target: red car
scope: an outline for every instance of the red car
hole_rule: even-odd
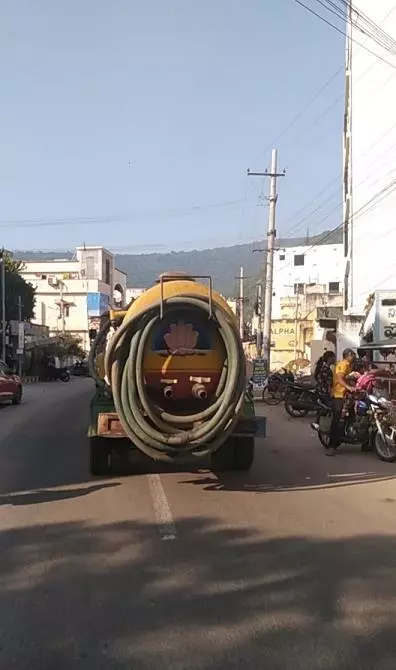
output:
[[[20,377],[14,374],[12,370],[2,361],[0,361],[0,402],[11,401],[15,405],[20,404],[22,399],[22,381]]]

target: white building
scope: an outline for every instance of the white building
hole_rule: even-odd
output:
[[[350,9],[352,22],[357,24],[354,28],[349,27],[346,54],[346,87],[344,141],[344,221],[345,265],[344,294],[346,314],[358,316],[363,314],[365,304],[372,291],[396,290],[396,265],[395,261],[396,239],[395,213],[396,209],[396,142],[395,105],[395,77],[396,57],[388,50],[378,47],[374,41],[365,37],[359,29],[360,21],[355,11]],[[366,14],[396,41],[396,8],[394,0],[382,0],[378,3],[371,0],[353,0],[354,8]],[[356,42],[364,43],[374,54],[362,49]]]
[[[66,331],[82,338],[84,349],[89,350],[89,328],[98,328],[100,316],[110,307],[117,304],[121,306],[125,305],[126,287],[126,274],[114,267],[114,255],[102,247],[78,247],[73,260],[25,261],[21,273],[24,279],[32,284],[36,290],[36,302],[34,323],[49,327],[50,336]]]
[[[142,294],[146,289],[142,288],[135,288],[130,287],[126,288],[126,302],[127,306],[132,300],[134,300]]]
[[[321,245],[306,245],[277,249],[274,254],[273,302],[272,307],[272,318],[277,319],[282,317],[282,299],[297,294],[305,294],[310,286],[322,286],[322,293],[339,294],[342,290],[344,271],[344,256],[342,244],[325,244]]]

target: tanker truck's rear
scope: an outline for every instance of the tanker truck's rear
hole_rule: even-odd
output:
[[[253,462],[257,425],[252,398],[246,391],[245,358],[234,315],[222,297],[212,289],[209,277],[207,285],[181,272],[161,276],[157,284],[140,295],[124,313],[111,312],[93,343],[90,359],[91,373],[95,377],[97,390],[91,403],[90,442],[91,472],[97,476],[110,472],[112,455],[117,448],[126,445],[138,449],[152,459],[170,463],[197,463],[210,456],[213,470],[248,470]]]

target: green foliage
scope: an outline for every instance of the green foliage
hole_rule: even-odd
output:
[[[46,353],[51,356],[56,356],[61,359],[66,357],[73,356],[81,359],[85,357],[85,353],[82,347],[82,339],[69,333],[64,333],[53,338],[55,342],[45,348]]]
[[[5,257],[5,283],[6,305],[6,321],[18,320],[18,298],[21,297],[22,301],[22,316],[23,320],[29,320],[34,317],[35,297],[35,290],[29,283],[24,280],[20,274],[23,264],[21,261],[16,261],[7,254]],[[2,273],[0,273],[0,294],[2,290]]]

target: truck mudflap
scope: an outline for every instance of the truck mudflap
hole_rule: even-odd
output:
[[[239,420],[233,433],[233,436],[238,437],[251,436],[249,437],[266,438],[266,417],[261,417],[251,416],[249,417],[244,417]]]

